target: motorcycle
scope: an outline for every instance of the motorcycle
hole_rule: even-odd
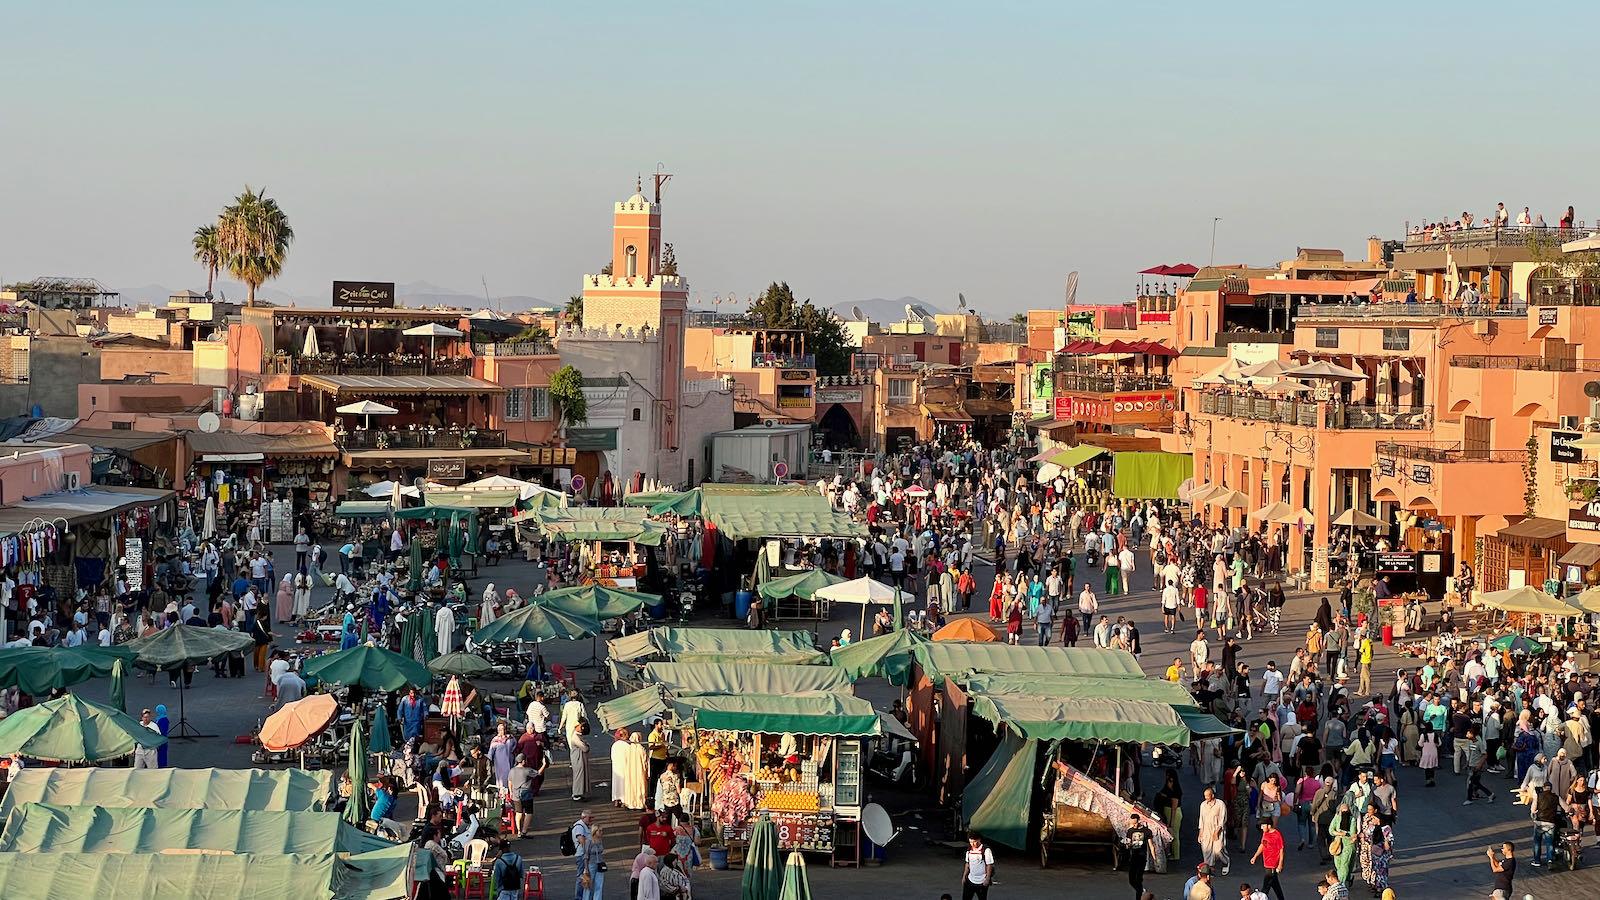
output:
[[[898,742],[898,747],[884,747],[874,750],[869,761],[868,768],[869,774],[895,787],[916,788],[922,783],[920,768],[914,744],[906,742]]]

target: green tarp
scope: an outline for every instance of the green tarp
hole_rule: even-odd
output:
[[[322,655],[309,660],[303,665],[303,673],[325,684],[351,686],[359,685],[370,690],[398,691],[410,686],[428,686],[432,680],[432,674],[423,664],[409,657],[378,647],[362,644],[348,649]]]
[[[789,732],[798,734],[844,736],[873,736],[882,732],[876,712],[869,702],[846,694],[829,692],[791,695],[707,695],[675,698],[674,705],[679,722],[693,719],[700,729],[778,734]]]
[[[804,692],[835,691],[850,692],[851,684],[847,674],[840,669],[824,666],[769,665],[743,663],[704,664],[655,662],[645,665],[642,675],[644,681],[662,685],[675,694],[788,694]]]
[[[621,662],[656,655],[659,651],[653,640],[652,630],[646,630],[607,641],[609,662]]]
[[[666,534],[664,526],[646,521],[648,510],[629,507],[572,507],[534,510],[519,515],[512,520],[520,526],[536,530],[548,538],[571,541],[591,540],[628,541],[654,546],[661,544]]]
[[[917,660],[936,683],[942,683],[944,675],[963,676],[970,671],[1000,674],[1035,674],[1143,678],[1145,674],[1133,656],[1125,651],[1085,647],[1042,647],[1023,645],[1008,646],[1002,643],[961,643],[942,641],[918,645],[914,651]]]
[[[65,647],[30,647],[0,648],[0,687],[16,687],[34,697],[46,697],[54,690],[72,686],[94,678],[111,676],[117,658],[130,661],[138,654],[123,647],[104,648],[99,646]]]
[[[826,661],[826,654],[811,650],[741,651],[692,651],[680,653],[673,657],[673,661],[685,663],[720,664],[733,664],[748,663],[753,664],[808,665],[819,664]]]
[[[255,644],[251,636],[242,632],[220,630],[216,628],[180,624],[168,627],[147,636],[135,638],[123,646],[137,654],[135,665],[142,668],[168,671],[191,665],[198,665],[231,652],[243,650]]]
[[[862,677],[874,676],[887,678],[891,684],[902,686],[906,685],[914,648],[929,641],[910,630],[900,630],[888,634],[857,641],[832,651],[830,657],[832,665],[842,671],[853,681]]]
[[[358,856],[314,855],[56,853],[48,854],[0,853],[0,896],[31,900],[85,900],[89,898],[114,898],[118,900],[334,900],[402,900],[407,894],[411,847],[403,846]]]
[[[672,660],[683,661],[685,656],[692,656],[697,661],[715,661],[719,659],[764,659],[773,663],[806,663],[823,661],[823,655],[815,650],[811,633],[807,631],[795,631],[668,627],[653,628],[649,633],[653,644],[661,654]]]
[[[810,601],[815,592],[825,587],[845,581],[843,577],[831,574],[822,569],[812,569],[802,573],[769,580],[761,585],[760,592],[764,597],[777,599],[797,596]]]
[[[662,600],[661,595],[605,587],[591,584],[553,590],[536,598],[536,603],[576,615],[601,621],[628,615],[646,605],[659,604]]]
[[[978,673],[959,679],[968,690],[993,694],[1008,693],[1050,697],[1138,700],[1162,702],[1175,707],[1196,708],[1192,695],[1177,684],[1162,679]]]
[[[650,717],[662,714],[670,708],[665,700],[660,686],[652,684],[638,690],[601,704],[596,709],[597,718],[604,729],[610,731],[637,725]]]
[[[1197,740],[1240,733],[1240,729],[1230,726],[1213,715],[1195,707],[1184,707],[1174,706],[1174,710],[1190,731],[1192,739]]]
[[[708,483],[701,486],[701,515],[717,527],[719,532],[733,540],[769,537],[800,536],[867,537],[866,526],[833,509],[817,490],[805,485],[753,485]]]
[[[972,712],[994,725],[1004,724],[1011,730],[1029,739],[1150,743],[1187,747],[1191,732],[1168,703],[1144,700],[1120,700],[1076,697],[1052,698],[1019,694],[989,694],[971,691]]]
[[[390,503],[386,501],[344,501],[336,509],[336,516],[340,518],[387,518],[394,512]]]
[[[327,771],[239,769],[156,769],[54,768],[28,767],[12,779],[0,804],[0,823],[19,803],[43,803],[113,807],[148,807],[186,809],[321,810],[330,791],[331,773]]]
[[[393,843],[344,823],[336,812],[207,809],[113,808],[32,803],[19,806],[5,821],[4,835],[0,840],[0,852],[47,853],[63,852],[148,853],[185,849],[235,853],[280,854],[362,853],[395,847]]]
[[[655,515],[674,514],[680,516],[697,516],[701,515],[703,495],[699,488],[695,488],[672,497],[664,498],[650,507],[650,514]]]
[[[963,814],[969,829],[978,831],[989,841],[1021,850],[1029,846],[1031,799],[1038,753],[1038,740],[1024,740],[1014,732],[1007,734],[986,763],[966,786],[963,796]]]
[[[517,506],[521,493],[519,489],[496,490],[443,490],[430,488],[423,493],[425,506],[439,507],[485,509],[510,509]]]
[[[397,518],[411,520],[448,520],[458,516],[463,517],[469,517],[475,521],[478,514],[475,508],[445,506],[441,505],[430,505],[401,510],[395,513]]]
[[[674,503],[683,500],[687,492],[665,491],[653,491],[629,494],[622,499],[622,505],[630,507],[642,507],[649,509],[658,505]]]
[[[1121,498],[1178,500],[1178,487],[1193,476],[1193,457],[1189,455],[1156,451],[1129,451],[1112,453],[1113,465],[1112,495]]]
[[[1048,458],[1046,462],[1054,464],[1064,469],[1076,467],[1107,452],[1106,448],[1085,444],[1081,444],[1065,450]]]

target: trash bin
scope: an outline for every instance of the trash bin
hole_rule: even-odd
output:
[[[753,601],[753,592],[746,590],[736,592],[735,605],[735,616],[741,620],[747,618],[749,611]]]
[[[1393,646],[1394,631],[1393,626],[1385,624],[1381,629],[1382,639],[1383,646]]]

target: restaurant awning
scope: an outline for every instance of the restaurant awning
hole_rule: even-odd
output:
[[[247,461],[236,458],[245,455],[258,459],[284,459],[335,458],[339,452],[332,439],[325,434],[261,434],[230,432],[194,432],[185,436],[190,448],[200,461]]]
[[[1558,560],[1558,564],[1571,566],[1590,567],[1600,562],[1600,545],[1594,544],[1575,544]]]
[[[429,488],[424,490],[423,498],[425,505],[436,506],[469,507],[488,509],[510,509],[517,505],[520,495],[518,489],[500,490],[454,490]]]
[[[485,380],[463,375],[435,376],[311,375],[302,375],[302,384],[335,396],[396,396],[413,395],[460,396],[507,393],[508,388]]]
[[[64,519],[71,525],[98,521],[128,509],[156,506],[175,497],[175,492],[168,490],[95,485],[71,491],[59,491],[21,500],[0,509],[0,536],[21,532],[30,522]]]
[[[1046,461],[1064,469],[1076,467],[1090,460],[1107,453],[1106,448],[1085,444],[1080,444],[1050,456]]]
[[[331,775],[329,771],[198,768],[130,769],[29,767],[13,775],[0,806],[0,823],[19,805],[36,802],[107,807],[151,807],[185,809],[320,810],[330,793]]]
[[[1113,453],[1113,475],[1112,492],[1114,496],[1126,498],[1178,500],[1178,487],[1193,476],[1193,455],[1157,451],[1129,451]]]
[[[1495,536],[1506,542],[1542,546],[1565,543],[1566,523],[1560,520],[1536,517],[1529,517],[1498,531]]]

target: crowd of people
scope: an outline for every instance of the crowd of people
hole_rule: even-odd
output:
[[[1444,217],[1432,223],[1426,219],[1411,226],[1407,236],[1411,239],[1432,242],[1444,241],[1450,233],[1479,229],[1501,228],[1542,229],[1548,227],[1543,214],[1535,214],[1526,206],[1514,215],[1501,201],[1494,209],[1477,218],[1466,210],[1458,216]],[[1559,228],[1564,232],[1577,226],[1574,207],[1569,205],[1559,219]]]

